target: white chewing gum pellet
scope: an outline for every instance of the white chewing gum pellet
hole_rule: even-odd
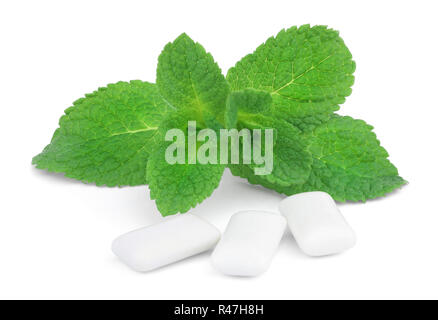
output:
[[[234,276],[256,276],[267,270],[276,251],[285,230],[287,223],[285,218],[278,214],[261,211],[242,211],[234,214],[230,220],[228,225],[220,241],[214,250],[211,258],[213,266],[218,270],[224,274]]]
[[[338,209],[335,202],[330,195],[324,192],[307,192],[294,195],[287,198],[280,203],[279,209],[282,214],[287,218],[289,227],[298,245],[305,254],[312,256],[322,256],[340,253],[354,246],[356,242],[355,234]]]
[[[113,242],[112,250],[123,262],[136,271],[144,272],[152,270],[203,252],[212,248],[217,243],[220,238],[220,233],[218,229],[209,223],[198,217],[190,214],[180,214],[180,215],[167,218],[162,222],[130,232],[119,237]]]

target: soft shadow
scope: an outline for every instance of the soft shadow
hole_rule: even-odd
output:
[[[212,195],[194,208],[192,208],[189,212],[206,218],[220,223],[225,220],[228,220],[233,213],[244,210],[255,210],[278,211],[278,204],[284,197],[277,193],[259,186],[251,185],[240,178],[232,176],[230,172],[226,170],[218,188],[214,191]]]
[[[167,272],[171,269],[181,267],[181,265],[193,263],[198,263],[203,260],[208,263],[209,257],[212,251],[208,251],[204,252],[186,258],[164,266],[148,271],[144,272],[138,271],[132,269],[116,256],[114,254],[111,259],[111,263],[115,265],[116,264],[125,269],[139,275],[144,276],[150,275],[151,276],[165,272]]]
[[[408,183],[403,186],[394,190],[392,192],[380,197],[372,199],[367,200],[364,202],[360,201],[354,202],[356,201],[351,201],[349,200],[345,202],[340,202],[336,201],[336,202],[338,206],[351,205],[363,205],[367,203],[371,203],[378,202],[383,201],[381,200],[392,198],[399,195],[405,189],[408,187],[409,183]]]
[[[94,184],[90,183],[86,183],[75,179],[69,178],[64,175],[64,173],[52,172],[42,169],[38,169],[34,167],[36,166],[31,165],[30,170],[33,177],[40,177],[56,183],[60,183],[68,185],[75,184],[79,184],[97,186]]]
[[[128,186],[120,186],[112,187],[102,186],[98,186],[93,182],[87,182],[67,177],[66,177],[64,173],[58,172],[52,172],[45,169],[38,169],[33,165],[32,164],[30,169],[31,173],[34,177],[41,177],[50,181],[52,181],[56,183],[60,183],[68,185],[75,184],[79,184],[87,186],[97,187],[110,188],[121,188],[130,187]]]
[[[284,234],[279,246],[278,251],[288,252],[288,254],[292,254],[295,258],[307,258],[307,257],[300,249],[289,228],[286,228],[285,234]]]
[[[237,178],[240,179],[235,183],[239,185],[242,188],[246,190],[254,190],[259,192],[263,192],[264,194],[268,194],[279,198],[279,200],[284,200],[287,196],[276,191],[271,189],[266,188],[260,185],[252,184],[245,180],[241,178]]]

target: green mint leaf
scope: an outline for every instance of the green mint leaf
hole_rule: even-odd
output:
[[[237,169],[232,170],[233,174],[247,178],[250,183],[263,185],[266,187],[288,195],[309,191],[324,191],[330,194],[336,201],[364,201],[382,196],[404,185],[406,181],[398,175],[396,167],[387,159],[388,154],[372,131],[373,127],[360,120],[356,120],[350,117],[343,117],[334,115],[330,120],[306,135],[309,140],[309,149],[312,153],[313,157],[312,171],[306,183],[283,187],[276,184],[267,183],[242,166]]]
[[[163,140],[167,130],[175,128],[185,131],[189,120],[193,120],[197,122],[198,129],[206,127],[217,130],[225,125],[225,117],[226,101],[229,91],[229,86],[213,58],[200,44],[196,43],[184,33],[173,42],[166,45],[159,58],[157,70],[157,83],[160,93],[177,111],[167,116],[160,127],[160,136]],[[187,153],[185,164],[169,164],[165,158],[165,152],[169,143],[164,142],[151,158],[147,166],[147,179],[151,193],[151,198],[156,200],[157,207],[164,216],[187,211],[210,196],[219,183],[225,166],[218,164],[199,164],[195,156],[195,163],[190,165],[188,158],[194,156]]]
[[[207,127],[218,127],[218,122],[223,125],[226,99],[229,91],[229,87],[217,64],[209,53],[198,43],[196,43],[185,34],[181,34],[174,42],[167,44],[159,57],[157,71],[157,82],[161,95],[171,104],[176,108],[190,110],[192,113],[192,119]]]
[[[225,115],[225,124],[226,128],[233,128],[237,125],[238,117],[238,113],[242,114],[249,113],[260,113],[267,112],[270,108],[272,101],[271,95],[268,92],[251,89],[246,89],[239,91],[231,92],[227,99]]]
[[[267,92],[253,89],[245,89],[241,91],[237,91],[230,93],[227,104],[235,105],[239,112],[244,113],[261,113],[265,112],[269,110],[272,103],[272,99],[271,95]]]
[[[269,174],[263,175],[259,175],[259,179],[264,180],[270,183],[275,183],[282,186],[288,186],[294,183],[304,183],[309,177],[312,160],[311,154],[306,150],[307,144],[301,138],[301,131],[288,122],[279,118],[273,117],[269,114],[272,101],[271,95],[267,92],[253,89],[245,89],[243,90],[230,93],[227,102],[227,113],[240,131],[245,128],[250,129],[273,129],[274,133],[273,158],[273,171]],[[254,163],[246,165],[254,171],[257,168],[263,167],[267,164],[258,165]],[[261,148],[263,153],[266,154],[265,145],[262,141]],[[241,165],[229,165],[237,168]],[[229,126],[233,123],[229,120]],[[232,118],[230,114],[235,114]]]
[[[32,162],[38,168],[56,172],[63,172],[68,177],[88,182],[93,182],[97,185],[117,186],[130,185],[141,185],[146,183],[146,166],[150,153],[158,142],[157,128],[169,107],[165,101],[161,98],[155,85],[150,83],[139,81],[113,83],[74,102],[72,107],[65,110],[65,114],[60,118],[59,127],[55,132],[50,144],[38,155],[34,157]]]
[[[299,28],[295,27],[279,32],[276,37],[271,37],[251,54],[247,55],[232,68],[228,72],[227,79],[233,91],[249,88],[270,92],[273,100],[273,109],[271,113],[290,122],[304,131],[309,130],[329,119],[331,114],[338,109],[347,96],[351,94],[351,87],[354,81],[353,73],[356,67],[350,52],[337,32],[324,26],[314,26],[304,25]]]
[[[210,196],[219,185],[225,166],[218,164],[189,164],[187,160],[190,156],[186,147],[186,159],[185,164],[169,164],[165,158],[165,151],[170,143],[164,143],[150,158],[147,165],[147,179],[149,186],[151,199],[155,200],[158,209],[163,216],[173,215],[179,212],[183,214]]]
[[[294,183],[304,183],[308,178],[311,170],[312,158],[311,154],[307,150],[307,145],[301,137],[301,131],[286,121],[257,114],[252,115],[248,114],[244,117],[239,116],[239,129],[245,128],[254,129],[274,129],[273,164],[273,169],[271,173],[266,175],[258,175],[259,179],[265,181],[283,186],[288,186]],[[265,166],[253,164],[247,165],[240,164],[236,167],[247,166],[254,171],[256,167]],[[262,148],[263,152],[267,151]]]

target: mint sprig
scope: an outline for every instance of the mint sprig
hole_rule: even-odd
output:
[[[361,201],[382,196],[405,184],[369,125],[363,121],[333,114],[350,94],[354,78],[355,62],[337,31],[325,27],[305,25],[284,30],[269,39],[231,68],[225,78],[214,59],[202,46],[183,34],[174,41],[166,45],[158,60],[156,85],[141,81],[121,82],[107,86],[74,102],[61,118],[50,144],[32,160],[37,168],[64,173],[68,177],[99,185],[116,186],[148,184],[160,212],[164,215],[186,212],[209,196],[219,184],[225,166],[221,164],[170,164],[165,161],[164,154],[168,142],[164,142],[164,134],[169,127],[186,131],[188,119],[196,121],[197,129],[210,128],[217,131],[222,128],[275,129],[275,135],[273,171],[268,175],[255,175],[256,164],[229,164],[232,173],[249,181],[288,195],[306,191],[321,190],[329,193],[338,201]]]

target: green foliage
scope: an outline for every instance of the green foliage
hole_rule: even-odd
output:
[[[221,179],[225,166],[217,164],[188,164],[188,160],[183,164],[170,164],[166,162],[164,154],[168,144],[163,144],[153,155],[149,160],[147,166],[147,180],[149,184],[151,199],[155,199],[157,207],[163,216],[186,212],[211,195],[213,191],[217,188]],[[187,153],[186,160],[191,155]]]
[[[223,123],[225,104],[229,91],[229,87],[217,64],[214,61],[212,56],[198,43],[196,43],[185,34],[181,34],[174,42],[167,44],[158,59],[157,74],[157,84],[160,92],[164,99],[178,109],[190,110],[193,120],[197,120],[199,123],[209,127],[214,127],[220,125],[216,122]]]
[[[388,155],[372,131],[372,127],[361,120],[338,116],[334,113],[350,94],[354,79],[355,64],[350,52],[337,32],[324,26],[302,26],[280,31],[229,70],[226,79],[211,55],[184,33],[173,42],[166,45],[158,60],[156,85],[141,81],[121,82],[102,88],[74,102],[61,118],[50,144],[32,160],[37,168],[64,173],[68,177],[99,185],[116,186],[148,184],[152,198],[163,215],[186,212],[211,195],[219,184],[225,165],[200,163],[170,164],[165,159],[165,151],[171,142],[164,139],[168,129],[181,129],[187,139],[188,121],[197,121],[196,131],[209,128],[217,132],[223,128],[274,130],[273,145],[265,145],[260,141],[262,149],[273,146],[273,171],[267,175],[255,175],[260,165],[243,163],[228,165],[233,174],[248,179],[249,183],[258,184],[288,195],[317,190],[328,192],[338,201],[361,201],[382,196],[407,183],[398,174],[396,167],[388,160]],[[193,156],[186,143],[185,159]],[[194,150],[200,151],[199,141]]]
[[[303,130],[311,129],[320,123],[327,120],[333,112],[339,109],[339,104],[343,103],[346,97],[351,94],[351,87],[354,81],[355,64],[349,51],[337,32],[324,26],[314,26],[304,25],[280,31],[276,37],[271,37],[251,54],[247,55],[228,71],[227,79],[233,91],[251,88],[268,92],[272,95],[273,103],[273,113],[286,120]]]
[[[272,103],[271,95],[267,92],[258,90],[250,89],[245,89],[241,91],[234,91],[229,95],[227,103],[234,106],[235,111],[239,111],[241,113],[252,113],[250,114],[264,113],[270,110],[270,107]]]
[[[32,162],[38,168],[56,172],[63,172],[68,177],[88,182],[93,182],[97,185],[118,186],[128,185],[132,186],[145,184],[145,173],[147,161],[154,147],[159,141],[157,133],[158,127],[169,107],[160,96],[155,85],[150,83],[139,81],[131,81],[130,83],[122,82],[111,84],[92,93],[74,102],[72,107],[65,110],[65,114],[59,119],[59,127],[55,132],[50,144],[38,155],[33,158]]]
[[[195,120],[200,128],[210,127],[218,130],[224,122],[226,101],[229,90],[228,85],[218,66],[214,61],[212,56],[206,52],[200,44],[196,43],[184,33],[172,43],[167,44],[160,56],[157,69],[157,82],[161,95],[178,110],[164,120],[162,126],[163,135],[168,129],[176,128],[186,132],[188,121]],[[168,144],[164,143],[162,147],[158,148],[148,163],[147,168],[151,171],[147,175],[147,179],[151,193],[151,198],[156,200],[157,207],[163,215],[168,215],[187,211],[208,197],[219,184],[225,166],[217,164],[184,164],[168,164],[165,159],[165,151]]]
[[[253,129],[266,128],[274,128],[275,132],[275,143],[273,147],[273,172],[267,175],[259,175],[260,179],[283,186],[287,186],[296,183],[302,183],[306,181],[309,175],[312,161],[311,155],[308,151],[306,141],[300,138],[300,131],[291,124],[284,120],[256,114],[252,116],[248,115],[238,122],[240,129],[244,127]],[[254,170],[258,165],[252,164],[248,166]]]
[[[303,134],[303,138],[309,141],[308,149],[311,153],[313,158],[312,170],[306,182],[285,187],[278,184],[267,182],[254,174],[242,165],[237,168],[231,168],[233,174],[246,178],[250,183],[262,185],[266,187],[288,195],[310,191],[324,191],[330,194],[336,201],[362,201],[383,196],[406,183],[398,174],[396,167],[388,159],[388,154],[377,139],[372,131],[373,127],[360,120],[356,120],[350,117],[342,117],[335,115],[327,122],[319,126],[307,134]]]

